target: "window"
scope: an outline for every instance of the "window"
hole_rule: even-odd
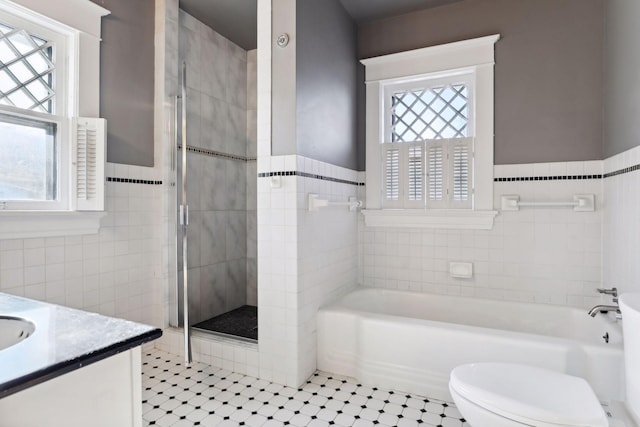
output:
[[[100,19],[109,12],[88,0],[59,0],[44,2],[0,0],[0,163],[0,211],[2,222],[0,226],[0,238],[30,237],[19,228],[39,230],[37,236],[87,233],[86,218],[68,217],[58,214],[51,216],[53,212],[100,211],[104,210],[104,136],[105,120],[78,116],[96,117],[99,109],[99,69]],[[54,231],[48,231],[44,224],[36,224],[34,220],[47,222]],[[99,222],[94,221],[89,228],[96,233]],[[77,231],[71,223],[84,224]],[[66,225],[54,223],[63,217]]]
[[[493,210],[493,82],[494,44],[500,36],[495,35],[363,60],[367,84],[366,143],[366,190],[367,208],[363,211],[366,226],[434,227],[451,228],[491,228],[497,212]]]
[[[19,210],[45,209],[50,211],[67,209],[69,193],[65,190],[68,180],[65,172],[68,168],[68,126],[63,125],[67,118],[66,103],[69,84],[63,79],[67,74],[65,59],[68,40],[65,35],[6,12],[0,12],[0,163],[6,165],[0,172],[0,197],[4,209]]]
[[[56,144],[57,126],[53,123],[27,119],[13,116],[0,114],[0,144],[0,164],[4,165],[0,173],[0,199],[15,201],[51,201],[57,199],[57,167]],[[17,151],[15,147],[21,147]]]
[[[0,104],[13,106],[31,111],[37,111],[51,114],[54,110],[55,93],[54,86],[55,71],[54,58],[54,41],[44,39],[23,29],[15,28],[0,22],[0,60],[2,64],[0,74]]]
[[[382,151],[382,158],[384,181],[383,208],[468,208],[472,207],[473,145],[473,97],[472,74],[467,73],[443,78],[426,78],[406,83],[394,81],[384,86],[384,100],[385,128]]]

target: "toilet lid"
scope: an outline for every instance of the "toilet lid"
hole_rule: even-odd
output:
[[[527,424],[532,424],[532,421],[570,426],[608,427],[606,415],[592,389],[584,379],[539,368],[525,365],[502,363],[475,363],[459,366],[451,372],[450,385],[458,394],[477,405],[497,414]]]

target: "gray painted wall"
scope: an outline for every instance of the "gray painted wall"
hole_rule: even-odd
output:
[[[636,0],[607,0],[605,13],[606,17],[605,44],[605,135],[604,153],[605,157],[609,157],[634,147],[640,144],[640,123],[638,119],[640,115],[640,53],[638,49],[638,40],[640,40],[640,3]]]
[[[358,76],[357,99],[358,106],[357,109],[357,131],[358,163],[358,171],[366,171],[366,159],[365,161],[366,153],[366,96],[365,75],[365,68],[362,64],[358,64]]]
[[[110,15],[104,17],[102,23],[100,115],[108,120],[107,160],[111,162],[145,166],[154,166],[154,24],[155,4],[154,0],[137,0],[133,1],[113,0],[91,0],[111,11]]]
[[[603,0],[466,0],[461,2],[365,24],[359,26],[359,57],[365,58],[498,33],[503,37],[496,45],[495,92],[495,164],[502,164],[603,159],[603,75],[604,11]],[[634,4],[634,0],[614,0]]]
[[[357,89],[358,85],[357,44],[357,28],[351,17],[347,14],[339,0],[297,0],[296,27],[297,25],[296,76],[296,137],[298,154],[351,169],[358,169],[357,118]]]

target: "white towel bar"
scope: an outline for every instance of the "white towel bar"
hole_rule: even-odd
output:
[[[578,194],[573,196],[573,201],[559,202],[521,202],[519,195],[502,195],[501,200],[501,210],[506,211],[516,211],[520,209],[520,207],[572,207],[574,211],[580,211],[584,212],[591,211],[595,211],[595,198],[593,194]]]
[[[355,197],[351,196],[346,202],[340,202],[330,201],[326,199],[320,199],[318,195],[310,193],[308,196],[308,211],[316,211],[323,207],[334,206],[345,206],[349,208],[349,211],[354,211],[359,208],[363,207],[363,202]]]

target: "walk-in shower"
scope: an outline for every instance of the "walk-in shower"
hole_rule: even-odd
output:
[[[257,246],[256,189],[257,183],[256,158],[256,51],[242,48],[186,12],[180,10],[178,58],[166,58],[180,62],[180,79],[184,86],[175,102],[175,167],[176,203],[174,207],[177,218],[175,254],[177,261],[175,283],[170,284],[169,301],[170,309],[169,322],[171,326],[182,327],[186,324],[198,331],[223,335],[251,341],[257,341],[257,277],[256,258]]]

